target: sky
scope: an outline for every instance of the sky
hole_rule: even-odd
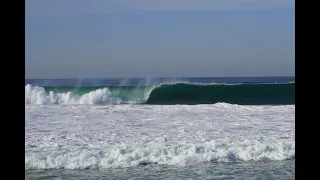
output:
[[[174,77],[233,77],[256,76],[294,76],[295,62],[295,54],[294,43],[295,39],[294,0],[288,0],[26,0],[25,31],[25,51],[26,79],[39,78],[87,78]]]

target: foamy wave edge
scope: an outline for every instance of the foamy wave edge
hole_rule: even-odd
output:
[[[55,93],[52,91],[46,93],[45,88],[28,84],[25,87],[25,104],[47,104],[72,105],[79,104],[86,105],[84,104],[91,105],[96,105],[119,104],[137,104],[146,102],[149,98],[151,93],[154,89],[158,88],[164,85],[187,84],[194,85],[208,86],[213,85],[242,85],[240,84],[226,84],[212,83],[206,84],[196,83],[192,83],[180,81],[173,81],[159,84],[151,85],[150,88],[146,88],[143,97],[138,101],[125,101],[110,92],[110,91],[107,87],[95,90],[90,92],[83,95],[78,95],[71,92],[63,93]],[[291,84],[296,82],[290,82]]]
[[[190,144],[170,146],[151,144],[141,147],[121,147],[108,149],[100,148],[94,148],[90,149],[86,148],[80,148],[69,150],[58,150],[39,152],[34,153],[25,151],[25,169],[91,169],[129,167],[152,164],[173,165],[184,166],[182,165],[194,164],[204,162],[224,162],[259,161],[269,160],[274,161],[286,160],[295,158],[295,144],[293,140],[287,141],[279,141],[270,143],[253,142],[223,143],[215,141],[211,141],[203,144]]]
[[[95,90],[80,96],[81,95],[73,94],[72,92],[62,93],[55,93],[51,91],[48,94],[43,87],[33,86],[29,84],[28,83],[25,87],[25,104],[63,104],[61,105],[73,104],[122,104],[126,103],[119,98],[111,94],[111,93],[108,88],[104,88]]]

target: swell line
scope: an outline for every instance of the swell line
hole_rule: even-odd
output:
[[[72,104],[97,104],[101,105],[114,104],[157,104],[161,105],[182,104],[212,104],[222,102],[233,104],[248,105],[281,104],[294,104],[295,83],[279,84],[206,84],[184,83],[167,83],[151,86],[139,86],[135,87],[131,86],[121,87],[82,87],[78,88],[70,87],[43,87],[33,86],[28,83],[25,87],[25,104],[61,104],[65,105]]]

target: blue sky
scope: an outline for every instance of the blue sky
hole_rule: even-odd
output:
[[[31,0],[26,0],[26,78],[72,78],[95,77],[109,78],[114,77],[139,77],[156,76],[160,77],[203,76],[294,76],[295,60],[294,51],[294,1],[289,0],[159,0]]]

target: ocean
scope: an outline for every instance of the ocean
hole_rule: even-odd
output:
[[[295,77],[219,77],[215,78],[207,77],[192,77],[188,78],[134,78],[92,79],[88,78],[78,79],[25,79],[25,179],[176,179],[295,179]]]

